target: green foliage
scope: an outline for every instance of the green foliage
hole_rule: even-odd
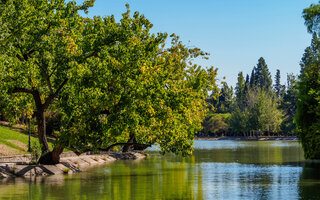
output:
[[[275,80],[274,89],[277,96],[279,99],[281,96],[281,94],[283,86],[281,85],[280,78],[281,78],[280,74],[280,70],[278,68],[275,76]]]
[[[282,114],[277,108],[277,102],[273,95],[263,89],[258,88],[254,89],[254,88],[249,90],[246,96],[245,103],[246,101],[246,107],[242,110],[238,107],[235,108],[234,112],[232,112],[230,119],[230,128],[232,132],[239,133],[245,133],[250,131],[273,132],[278,132],[280,129],[280,125],[282,120]]]
[[[217,113],[227,113],[231,111],[233,102],[233,86],[229,87],[227,83],[223,81],[222,86],[219,92],[219,96],[218,99],[216,93],[212,93],[206,100],[209,110],[213,111],[213,110]],[[207,113],[210,114],[210,112]]]
[[[306,158],[313,159],[320,159],[320,131],[319,133],[320,127],[320,72],[319,53],[320,47],[318,38],[314,33],[312,41],[311,46],[307,48],[301,62],[301,73],[299,77],[298,88],[299,92],[299,96],[297,106],[297,112],[295,118],[297,129],[299,134],[299,138],[302,144]]]
[[[313,33],[318,33],[319,35],[320,26],[319,28],[320,18],[320,5],[318,4],[312,4],[311,6],[303,10],[303,17],[305,20],[305,24],[307,27],[308,32]]]
[[[272,86],[272,81],[270,73],[266,63],[263,57],[261,57],[260,59],[259,57],[258,63],[255,69],[255,85],[258,87],[263,88],[268,91],[269,90],[271,90]]]
[[[121,22],[116,22],[113,16],[87,18],[79,15],[77,11],[86,10],[93,5],[93,1],[87,1],[82,5],[78,5],[73,1],[66,3],[62,1],[21,1],[2,1],[0,12],[1,23],[0,32],[0,80],[4,83],[0,88],[8,97],[8,102],[12,104],[7,110],[9,112],[13,110],[19,111],[16,116],[26,113],[29,117],[36,113],[39,131],[45,127],[40,125],[44,120],[42,114],[48,111],[61,117],[59,126],[60,134],[56,142],[56,146],[69,147],[75,151],[98,150],[120,142],[127,142],[133,135],[138,143],[149,144],[159,144],[162,151],[190,154],[192,149],[194,134],[199,131],[206,112],[206,99],[210,90],[215,97],[218,91],[215,78],[218,70],[212,67],[206,69],[191,62],[200,58],[207,59],[208,54],[197,48],[187,48],[176,35],[171,35],[171,45],[166,44],[167,34],[163,33],[151,34],[152,24],[142,15],[136,12],[131,15],[128,4],[127,11],[122,16]],[[40,140],[41,145],[46,143],[45,138]],[[38,134],[46,135],[44,130]]]
[[[243,106],[245,95],[245,82],[244,77],[242,72],[241,71],[238,75],[238,80],[235,90],[236,100],[241,109],[242,109],[244,105]]]
[[[215,83],[216,70],[212,68],[205,70],[199,66],[190,64],[191,59],[207,55],[199,49],[189,49],[184,46],[177,36],[173,35],[170,48],[164,48],[166,34],[153,35],[148,32],[152,26],[143,16],[136,12],[131,19],[129,9],[123,16],[120,24],[116,23],[108,17],[104,19],[105,23],[112,23],[117,34],[121,34],[124,39],[106,47],[106,51],[98,56],[91,59],[83,76],[78,79],[73,79],[70,92],[63,97],[61,106],[65,113],[61,132],[64,136],[62,141],[78,151],[103,148],[116,143],[128,141],[130,137],[134,136],[137,142],[145,144],[159,144],[162,151],[190,154],[192,149],[194,133],[200,130],[202,121],[205,115],[205,99],[208,95],[208,91],[217,90]]]
[[[286,91],[283,96],[283,98],[280,104],[280,109],[283,110],[284,114],[284,119],[281,125],[281,131],[285,133],[295,133],[296,131],[296,126],[294,122],[294,118],[297,108],[298,97],[299,93],[297,83],[298,81],[294,75],[290,74],[288,75],[287,76],[287,87]]]
[[[230,113],[216,113],[210,112],[204,121],[203,125],[204,129],[203,130],[204,135],[209,136],[217,136],[220,132],[220,135],[227,132],[229,127],[228,126],[228,121],[230,117]]]
[[[241,111],[239,107],[236,107],[231,114],[229,122],[229,128],[231,133],[238,134],[250,131],[249,126],[248,128],[249,116],[250,114],[247,109]]]
[[[33,142],[31,146],[31,163],[38,163],[38,161],[40,158],[42,153],[41,151],[41,147],[38,142]]]

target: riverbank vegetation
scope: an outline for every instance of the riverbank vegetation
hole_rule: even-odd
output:
[[[239,72],[238,79],[235,89],[227,85],[227,83],[223,83],[218,98],[212,96],[206,99],[211,110],[207,115],[203,124],[204,130],[198,134],[201,136],[241,136],[245,137],[272,136],[295,136],[295,126],[293,119],[296,112],[296,105],[298,98],[297,77],[291,74],[287,75],[287,85],[281,85],[280,70],[277,70],[275,78],[275,84],[272,84],[272,78],[265,60],[262,56],[258,61],[257,65],[252,70],[251,75],[244,76],[243,72]]]

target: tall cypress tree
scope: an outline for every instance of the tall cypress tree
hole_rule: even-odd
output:
[[[263,88],[267,90],[271,90],[272,86],[272,81],[270,73],[267,65],[263,57],[262,57],[260,58],[259,58],[257,66],[255,72],[255,85],[256,85],[261,88]]]
[[[246,94],[247,94],[250,87],[250,79],[248,74],[247,73],[246,78],[244,90],[244,96],[246,96]]]
[[[255,73],[256,67],[254,67],[251,73],[250,80],[250,88],[253,88],[255,85],[255,81],[256,83],[255,78]]]
[[[281,79],[280,75],[280,71],[278,68],[275,76],[275,82],[274,87],[277,97],[280,97],[281,95],[282,86],[280,82],[280,77]]]
[[[239,72],[238,75],[238,82],[237,82],[235,90],[236,100],[238,104],[241,109],[243,108],[243,102],[245,97],[244,93],[245,85],[244,77],[242,72]]]

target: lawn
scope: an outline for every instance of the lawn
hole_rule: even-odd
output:
[[[6,156],[15,155],[28,154],[28,146],[29,136],[26,134],[19,132],[11,130],[8,128],[0,125],[0,156]],[[38,142],[38,138],[33,136],[31,138],[31,145],[37,143],[35,144],[39,144]],[[49,143],[49,146],[52,147],[52,143]]]

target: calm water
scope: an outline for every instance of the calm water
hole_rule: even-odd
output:
[[[227,141],[197,141],[195,145],[195,151],[192,157],[184,158],[170,154],[162,156],[154,149],[150,149],[150,155],[147,159],[140,161],[121,161],[92,169],[86,172],[72,175],[43,177],[30,179],[13,179],[0,182],[0,199],[64,199],[81,200],[91,199],[95,200],[106,199],[119,199],[123,200],[130,199],[144,200],[161,199],[281,199],[320,199],[320,165],[312,164],[304,164],[302,148],[296,141],[263,141],[259,142]]]

